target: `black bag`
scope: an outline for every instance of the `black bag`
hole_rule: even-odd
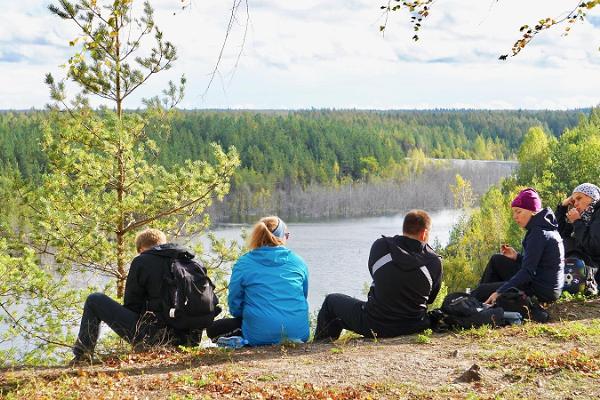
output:
[[[218,306],[218,299],[214,293],[215,286],[207,275],[207,271],[202,264],[193,259],[193,257],[185,253],[181,256],[172,260],[169,273],[165,277],[163,288],[163,318],[167,325],[178,330],[202,329],[208,327],[220,310]]]
[[[565,259],[564,272],[564,283],[563,290],[573,294],[583,294],[587,296],[594,296],[598,294],[598,287],[595,276],[597,269],[586,265],[584,261],[578,258],[571,257]]]
[[[485,305],[474,297],[466,293],[457,292],[448,294],[443,301],[441,309],[442,317],[437,319],[451,328],[466,329],[488,325],[495,327],[504,325],[504,311],[500,308],[492,308]],[[441,315],[438,312],[436,317],[435,313],[429,315],[436,325],[434,320]]]
[[[504,311],[519,312],[523,318],[543,323],[549,321],[549,314],[539,303],[536,298],[531,298],[524,292],[515,287],[511,287],[505,292],[499,295],[496,301],[496,307],[501,307]]]

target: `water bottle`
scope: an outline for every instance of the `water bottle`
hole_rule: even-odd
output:
[[[248,344],[247,340],[240,336],[231,336],[229,337],[222,337],[218,338],[217,342],[217,346],[222,347],[236,349],[240,348]]]
[[[506,324],[511,325],[521,325],[522,323],[522,315],[518,312],[511,312],[505,311],[504,314],[504,319]]]

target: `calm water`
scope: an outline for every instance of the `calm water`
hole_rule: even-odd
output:
[[[309,303],[311,312],[319,308],[326,294],[339,292],[365,300],[364,287],[371,281],[367,265],[371,244],[382,235],[391,236],[401,233],[403,214],[390,217],[351,219],[320,223],[291,223],[287,226],[291,234],[287,245],[305,259],[309,269]],[[457,210],[445,210],[431,214],[433,222],[430,240],[432,244],[436,239],[443,245],[447,244],[452,225],[456,223],[461,213]],[[214,230],[216,237],[241,241],[241,225]]]

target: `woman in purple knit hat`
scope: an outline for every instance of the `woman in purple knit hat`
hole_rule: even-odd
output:
[[[513,287],[522,290],[530,296],[536,296],[540,302],[553,302],[560,297],[563,285],[564,252],[563,241],[558,231],[557,221],[551,209],[542,207],[541,199],[536,191],[530,187],[521,191],[511,203],[513,218],[518,225],[527,230],[522,243],[523,249],[522,253],[518,253],[513,247],[502,245],[500,254],[493,255],[485,270],[479,285],[473,292],[474,296],[487,304],[493,305],[500,294]]]

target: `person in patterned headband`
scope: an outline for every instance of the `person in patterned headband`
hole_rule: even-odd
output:
[[[567,257],[574,257],[582,259],[586,265],[596,268],[600,268],[600,188],[596,185],[589,183],[582,183],[575,188],[570,196],[565,199],[557,208],[556,215],[558,219],[560,233],[563,238]],[[600,281],[600,271],[596,275],[596,281]]]

